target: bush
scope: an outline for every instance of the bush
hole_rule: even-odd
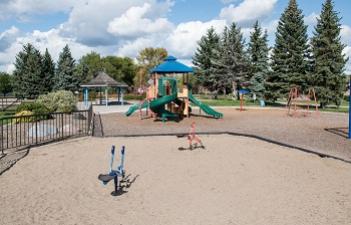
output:
[[[29,111],[33,113],[35,115],[43,114],[47,114],[51,112],[50,111],[44,104],[37,102],[27,102],[20,104],[16,109],[16,113],[19,113],[25,111]]]
[[[131,94],[125,94],[124,96],[124,100],[144,100],[146,97],[146,93],[142,94],[142,95],[130,93]]]
[[[77,100],[73,93],[69,91],[66,91],[62,90],[60,91],[55,92],[47,93],[49,94],[39,96],[36,102],[44,105],[48,108],[50,112],[63,112],[67,113],[71,112],[76,109]]]
[[[14,122],[16,123],[23,122],[32,122],[34,121],[34,117],[32,117],[33,114],[34,113],[28,110],[24,110],[19,112],[18,112],[14,115],[17,116],[21,116],[18,118],[16,118]],[[26,117],[23,117],[24,116]]]

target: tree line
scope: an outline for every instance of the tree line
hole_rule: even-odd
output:
[[[72,56],[69,46],[67,45],[63,48],[56,63],[53,60],[47,48],[43,54],[31,44],[29,43],[24,45],[21,51],[16,55],[16,59],[14,65],[15,67],[12,76],[1,71],[0,78],[1,82],[0,87],[0,92],[4,95],[11,92],[20,98],[36,98],[40,95],[59,90],[68,90],[74,92],[79,90],[82,83],[87,83],[96,76],[98,72],[103,71],[119,82],[123,82],[130,86],[145,86],[148,80],[148,74],[151,69],[162,61],[168,54],[166,50],[162,48],[146,48],[139,52],[136,64],[132,58],[127,57],[107,56],[103,57],[99,54],[95,52],[91,52],[81,57],[77,62]]]
[[[303,92],[313,87],[322,107],[330,103],[340,105],[344,93],[347,87],[346,83],[345,68],[348,58],[343,54],[343,50],[346,46],[341,43],[340,33],[341,29],[340,18],[334,7],[333,0],[327,0],[323,3],[321,13],[313,32],[313,37],[309,39],[307,33],[307,27],[304,23],[304,16],[302,11],[295,0],[290,0],[288,6],[281,15],[276,32],[275,43],[271,49],[268,45],[267,31],[263,31],[258,21],[253,26],[253,30],[250,35],[249,44],[245,43],[241,30],[234,22],[219,35],[211,27],[200,40],[193,59],[199,84],[207,89],[216,93],[220,92],[224,94],[231,92],[236,96],[239,89],[248,89],[260,99],[265,99],[271,101],[286,97],[292,87],[299,87]]]
[[[111,56],[101,57],[98,53],[92,52],[85,55],[77,62],[72,56],[69,46],[67,45],[63,48],[59,56],[57,63],[53,61],[51,56],[46,48],[44,55],[31,44],[29,43],[24,45],[22,50],[18,53],[14,64],[15,68],[12,78],[13,92],[17,97],[24,98],[35,98],[42,94],[48,93],[52,91],[61,90],[68,90],[73,92],[79,90],[81,84],[89,81],[100,71],[104,71],[118,81],[122,81],[130,85],[132,84],[135,74],[135,65],[132,59],[127,57],[121,57]]]

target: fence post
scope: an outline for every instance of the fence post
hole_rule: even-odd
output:
[[[63,138],[64,128],[63,129],[64,124],[63,119],[63,113],[61,113],[61,138]]]
[[[36,128],[35,132],[36,138],[35,137],[36,143],[37,145],[38,143],[38,126],[37,119],[38,118],[34,117],[35,121],[35,128],[36,126],[35,130]]]
[[[3,156],[4,154],[4,144],[3,141],[4,143],[3,132],[3,121],[5,120],[1,119],[0,118],[1,122],[1,151]]]

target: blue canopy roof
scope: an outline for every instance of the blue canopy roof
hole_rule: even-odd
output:
[[[160,64],[153,69],[152,68],[151,73],[192,73],[193,71],[193,69],[177,61],[177,58],[176,58],[172,56],[168,56],[164,61],[164,62]]]

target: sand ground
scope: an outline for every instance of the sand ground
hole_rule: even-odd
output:
[[[207,150],[197,149],[193,151],[179,151],[177,147],[186,147],[187,143],[185,138],[169,137],[109,138],[82,138],[35,148],[12,168],[0,176],[0,224],[6,225],[27,224],[100,224],[104,225],[131,224],[177,224],[208,225],[219,224],[327,224],[351,224],[351,165],[337,160],[323,158],[254,139],[224,135],[214,136],[201,136]],[[107,172],[110,148],[113,143],[117,146],[126,145],[126,169],[131,178],[135,180],[122,196],[114,197],[109,194],[113,188],[113,183],[103,186],[97,179],[98,174]]]
[[[293,117],[288,116],[286,110],[282,109],[255,109],[247,108],[247,111],[240,112],[239,110],[229,108],[215,108],[224,114],[224,118],[219,120],[198,116],[198,110],[194,109],[195,115],[178,122],[166,122],[168,123],[156,122],[152,119],[148,119],[140,120],[138,112],[129,117],[119,113],[101,115],[103,135],[99,136],[110,136],[139,135],[181,133],[188,132],[191,123],[196,121],[196,132],[231,132],[243,134],[253,135],[316,152],[343,159],[351,162],[351,141],[347,139],[348,129],[348,114],[340,113],[313,113],[305,118],[300,112],[299,116]],[[99,130],[98,127],[99,122],[96,121],[95,131]]]

